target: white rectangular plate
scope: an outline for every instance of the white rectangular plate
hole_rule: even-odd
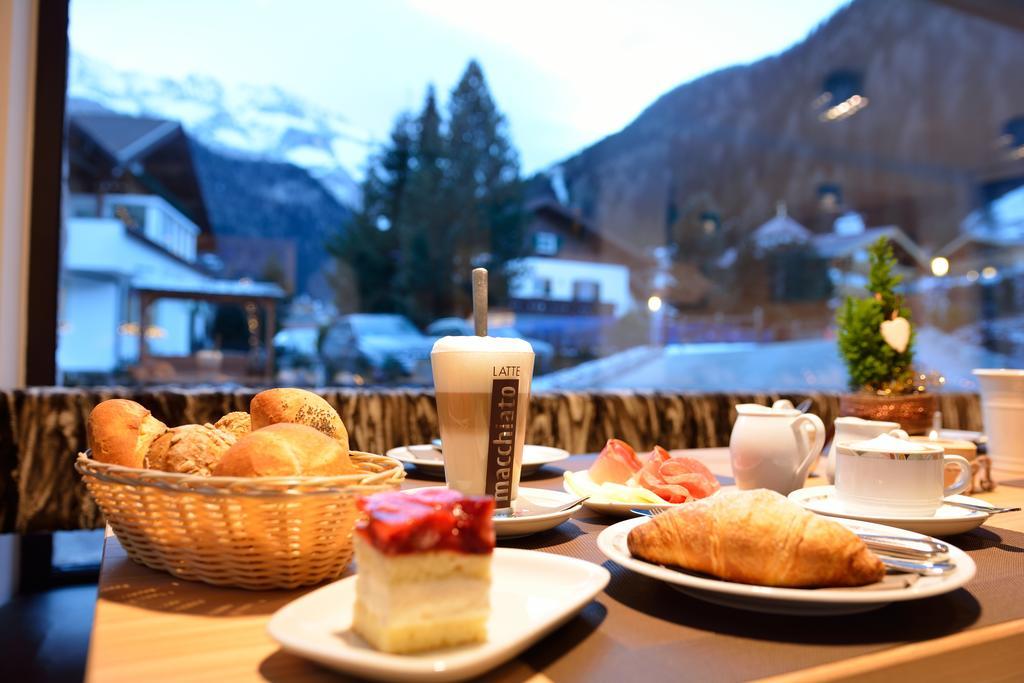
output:
[[[478,675],[513,657],[565,622],[592,600],[608,583],[611,575],[604,567],[581,560],[537,551],[495,548],[493,562],[492,607],[487,642],[409,655],[379,653],[351,630],[355,593],[355,576],[351,576],[304,595],[276,612],[268,624],[268,632],[285,650],[339,671],[378,680],[401,681],[456,681]]]

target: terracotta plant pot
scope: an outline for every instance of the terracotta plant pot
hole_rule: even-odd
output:
[[[907,434],[925,434],[931,427],[933,414],[938,408],[937,396],[926,393],[918,393],[906,395],[882,396],[865,393],[843,394],[840,398],[839,415],[857,417],[870,420],[898,422]]]

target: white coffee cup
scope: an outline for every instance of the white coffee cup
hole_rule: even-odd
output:
[[[941,446],[910,440],[905,431],[893,430],[868,440],[837,445],[835,488],[837,498],[842,507],[853,513],[907,517],[932,516],[941,506],[945,497],[962,492],[970,486],[972,473],[967,459],[957,455],[945,455]],[[960,474],[951,486],[944,487],[944,468],[948,463],[960,467]]]
[[[992,467],[996,474],[1011,477],[1024,477],[1024,369],[976,369],[972,372],[978,379],[980,387],[984,429],[987,436],[987,453],[992,462]]]
[[[825,440],[825,428],[819,417],[809,413],[803,413],[793,408],[791,402],[782,400],[770,407],[754,404],[741,404],[736,406],[737,418],[731,434],[729,447],[733,474],[739,489],[767,488],[785,495],[803,486],[809,470],[820,454]]]

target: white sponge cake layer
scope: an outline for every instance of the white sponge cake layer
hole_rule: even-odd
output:
[[[354,542],[358,568],[356,592],[357,596],[353,629],[378,650],[395,653],[412,652],[485,640],[490,606],[490,572],[491,554],[471,554],[448,551],[434,551],[391,556],[382,554],[357,534]]]
[[[377,550],[357,533],[354,539],[360,578],[367,576],[390,583],[418,582],[429,579],[446,578],[453,575],[490,581],[491,573],[491,554],[474,554],[450,551],[421,552],[392,555],[385,555]]]
[[[398,654],[412,653],[483,641],[486,639],[486,613],[482,616],[476,614],[438,617],[429,621],[393,623],[379,614],[367,611],[365,605],[357,602],[354,616],[357,632],[376,649],[383,652]]]

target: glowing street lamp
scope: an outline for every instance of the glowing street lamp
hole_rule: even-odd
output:
[[[654,312],[658,312],[662,307],[662,300],[658,295],[653,295],[648,298],[647,305],[649,311]]]
[[[942,277],[948,274],[950,268],[950,264],[947,258],[939,256],[932,259],[931,262],[931,270],[933,275],[937,277]]]

